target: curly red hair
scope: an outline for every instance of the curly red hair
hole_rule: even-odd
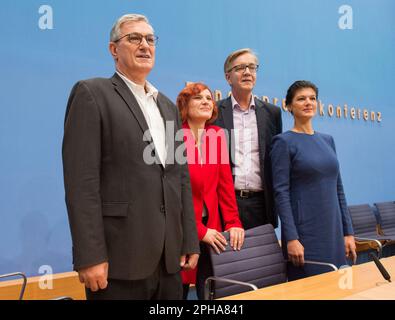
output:
[[[183,123],[187,120],[188,106],[190,99],[194,96],[198,94],[207,89],[210,93],[213,103],[213,110],[212,117],[205,123],[209,124],[213,123],[217,119],[218,113],[218,109],[215,102],[213,94],[209,87],[203,83],[190,83],[184,87],[184,88],[179,94],[176,101],[176,104],[179,109]]]

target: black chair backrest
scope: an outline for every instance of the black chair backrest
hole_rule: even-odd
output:
[[[360,234],[372,233],[376,233],[376,229],[377,221],[373,211],[369,204],[362,204],[360,205],[356,205],[348,206],[352,221],[354,231],[356,236]]]
[[[209,249],[213,271],[213,276],[227,278],[239,281],[252,283],[259,288],[286,282],[286,266],[280,245],[277,238],[272,225],[268,224],[246,230],[244,245],[240,251],[234,251],[229,245],[229,232],[223,233],[227,240],[228,244],[225,251],[218,255],[211,247]],[[244,286],[219,282],[214,283],[215,288],[214,299],[247,291],[250,290]]]
[[[377,207],[381,222],[381,226],[385,232],[386,229],[391,229],[395,228],[395,203],[393,202],[382,202],[380,203],[375,203],[376,208]]]

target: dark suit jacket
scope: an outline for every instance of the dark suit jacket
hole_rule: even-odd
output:
[[[272,137],[282,132],[282,126],[281,109],[271,104],[262,101],[255,97],[256,114],[258,130],[259,140],[260,173],[263,185],[265,198],[266,212],[264,212],[265,218],[264,220],[276,227],[278,226],[278,218],[275,212],[272,179],[270,152],[270,148]],[[234,135],[232,135],[230,130],[234,129],[233,112],[231,97],[229,97],[218,102],[217,101],[218,111],[218,117],[215,124],[229,131],[227,137],[234,140]],[[231,159],[232,169],[234,166],[234,154],[231,154]],[[230,153],[232,151],[231,147],[232,142],[228,140]]]
[[[115,73],[111,79],[97,78],[78,82],[71,91],[66,112],[63,145],[63,160],[66,200],[73,243],[73,261],[75,270],[109,261],[109,278],[116,279],[133,280],[146,278],[154,272],[163,254],[168,272],[175,273],[179,271],[180,255],[190,253],[200,253],[195,222],[188,168],[187,165],[167,164],[165,170],[161,164],[147,164],[143,159],[144,152],[155,154],[151,141],[144,141],[143,135],[148,128],[145,118],[134,96],[123,80]],[[174,132],[167,132],[166,143],[174,142],[176,150],[183,141],[175,141],[175,134],[181,127],[179,112],[173,103],[159,92],[157,103],[164,120],[175,124]],[[171,159],[171,150],[167,157]]]

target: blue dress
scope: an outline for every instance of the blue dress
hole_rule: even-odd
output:
[[[281,220],[282,246],[285,258],[288,258],[286,243],[291,240],[298,239],[304,247],[304,259],[331,263],[339,267],[347,264],[345,255],[344,236],[353,234],[351,218],[348,211],[339,170],[339,164],[337,159],[334,141],[330,135],[316,132],[312,135],[288,131],[274,137],[272,143],[271,156],[276,208]],[[310,265],[306,264],[302,267],[295,267],[292,263],[288,263],[288,279],[293,280],[329,271],[327,267]]]

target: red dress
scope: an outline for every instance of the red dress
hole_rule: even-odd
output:
[[[198,151],[198,147],[195,144],[195,140],[187,122],[183,123],[184,133],[184,141],[186,146],[193,200],[198,237],[200,242],[204,237],[208,228],[223,232],[219,208],[220,208],[225,231],[233,227],[237,227],[242,228],[237,206],[227,147],[224,131],[219,127],[212,125],[206,125],[205,130],[202,136],[201,156]],[[197,269],[181,272],[183,283],[195,283]],[[203,203],[205,204],[208,218],[206,227],[202,222]]]

